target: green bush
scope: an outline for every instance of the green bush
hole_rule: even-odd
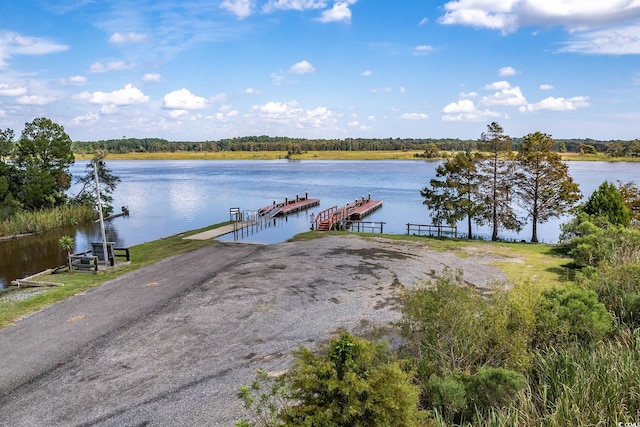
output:
[[[373,343],[353,336],[345,331],[322,347],[319,355],[304,347],[296,351],[293,366],[284,376],[272,381],[272,385],[263,392],[264,375],[250,387],[242,387],[238,395],[253,414],[253,420],[244,420],[237,423],[239,427],[265,426],[349,426],[374,427],[417,426],[423,415],[418,408],[419,388],[412,383],[411,376],[404,371],[385,343]]]
[[[599,301],[603,303],[608,310],[615,316],[618,322],[633,328],[640,328],[640,263],[628,263],[621,266],[584,269],[577,277],[577,281],[583,286],[595,291]]]
[[[560,288],[555,287],[548,291],[543,292],[539,308],[536,314],[536,329],[532,344],[536,347],[561,346],[572,343],[587,344],[600,341],[611,328],[611,316],[604,305],[598,301],[595,291],[570,286]]]

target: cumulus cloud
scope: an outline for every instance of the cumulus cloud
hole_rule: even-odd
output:
[[[375,88],[371,89],[371,93],[391,93],[393,90],[393,88],[388,86],[389,87],[379,88]]]
[[[511,84],[509,82],[505,81],[498,81],[485,85],[484,88],[486,90],[502,90],[511,88]]]
[[[133,64],[129,64],[123,61],[113,61],[105,63],[99,62],[93,63],[90,67],[89,71],[92,73],[104,73],[112,71],[117,71],[131,69],[136,66]]]
[[[2,32],[0,35],[0,68],[4,68],[8,59],[16,55],[42,55],[56,53],[65,51],[70,48],[66,45],[60,44],[42,38],[25,36],[14,32]]]
[[[99,115],[95,113],[87,113],[89,114],[74,117],[71,121],[72,124],[77,125],[92,124],[98,121],[99,117]]]
[[[262,105],[255,105],[251,107],[251,113],[263,121],[270,123],[292,126],[297,128],[320,127],[332,126],[335,121],[336,113],[324,107],[319,106],[311,110],[306,110],[300,107],[296,102],[284,103],[272,101]]]
[[[420,26],[424,25],[429,22],[428,18],[424,17],[426,18],[422,18],[418,24],[418,26]]]
[[[246,94],[253,95],[259,95],[263,93],[259,90],[251,88],[247,88],[245,91]]]
[[[315,69],[312,64],[305,60],[302,61],[297,63],[292,66],[289,70],[290,73],[297,74],[301,74],[314,73]]]
[[[72,84],[81,84],[86,83],[88,79],[87,78],[86,76],[76,75],[77,76],[72,76],[65,80]]]
[[[503,67],[498,70],[498,74],[501,76],[512,76],[516,74],[517,72],[514,67],[509,66],[505,66],[507,67]]]
[[[414,48],[413,54],[418,56],[422,55],[426,55],[432,52],[433,51],[433,47],[429,45],[419,45]]]
[[[73,97],[76,99],[84,100],[90,103],[106,106],[107,107],[103,110],[111,114],[114,111],[116,106],[122,106],[146,103],[150,98],[137,88],[131,84],[127,84],[124,88],[110,92],[97,91],[92,93],[88,92],[83,92]]]
[[[15,86],[4,83],[0,84],[0,96],[14,97],[24,95],[27,93],[27,88],[24,86]]]
[[[362,75],[360,76],[364,76],[367,77],[372,75],[374,73],[370,70],[366,70],[360,74]]]
[[[640,18],[640,2],[633,0],[616,0],[612,1],[592,0],[566,0],[560,1],[538,0],[452,0],[444,5],[445,14],[439,18],[439,23],[451,25],[456,24],[498,30],[505,34],[515,31],[521,26],[534,25],[546,28],[557,26],[565,28],[570,36],[559,51],[595,54],[640,54],[639,32],[637,23]]]
[[[179,90],[173,91],[165,95],[163,99],[163,106],[168,109],[185,110],[190,110],[207,108],[209,105],[208,99],[194,95],[187,89],[184,88]]]
[[[519,87],[513,87],[500,90],[492,95],[483,97],[481,100],[481,104],[486,105],[492,105],[515,106],[526,105],[527,102]]]
[[[555,87],[553,85],[549,84],[541,84],[539,87],[540,90],[551,90]]]
[[[51,104],[57,100],[55,97],[46,95],[25,95],[17,98],[15,102],[22,105],[37,105],[41,106]]]
[[[401,119],[412,120],[422,120],[430,118],[427,114],[423,113],[405,113],[400,116]]]
[[[143,81],[154,82],[160,82],[161,78],[161,75],[156,73],[147,73],[142,77]]]
[[[352,4],[356,2],[353,0],[349,1],[335,2],[332,8],[327,10],[323,11],[321,15],[318,19],[319,22],[327,23],[330,22],[341,22],[350,23],[351,21],[352,13],[349,7],[351,3]]]
[[[147,36],[143,34],[131,32],[123,34],[116,32],[110,37],[109,42],[118,44],[123,43],[136,43],[141,42],[147,40]]]
[[[220,7],[234,14],[241,19],[248,17],[252,14],[254,1],[252,0],[225,0],[221,3]]]
[[[500,113],[489,110],[479,110],[471,99],[464,99],[446,105],[442,110],[443,115],[442,117],[442,121],[450,122],[461,121],[485,121],[490,119],[501,118],[502,116]]]
[[[591,106],[589,97],[583,96],[578,96],[570,98],[556,97],[548,97],[535,104],[530,104],[520,107],[520,111],[524,112],[527,111],[531,112],[540,111],[570,111],[579,108],[587,107]]]

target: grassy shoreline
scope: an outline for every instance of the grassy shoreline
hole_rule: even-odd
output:
[[[108,153],[108,160],[279,160],[287,158],[287,151],[235,151],[201,152],[178,151],[176,152],[167,152],[145,153],[140,152],[124,153]],[[375,151],[310,151],[289,156],[289,160],[417,160],[434,161],[443,160],[455,154],[447,151],[440,152],[440,157],[428,159],[422,156],[425,152],[418,150],[410,150],[406,151],[396,150],[377,150]],[[594,161],[617,162],[640,162],[640,158],[612,158],[602,153],[596,154],[560,153],[562,160],[567,161]],[[87,154],[75,153],[75,160],[91,160],[94,154]]]
[[[29,293],[32,289],[10,287],[0,291],[0,329],[31,313],[97,286],[132,271],[152,264],[166,258],[198,249],[219,242],[214,240],[189,240],[184,237],[229,224],[225,222],[207,227],[178,234],[133,246],[131,250],[131,263],[95,274],[77,273],[50,274],[41,276],[37,279],[46,282],[59,283],[64,286],[47,288],[26,298],[11,298],[17,293]],[[567,258],[557,253],[555,245],[541,244],[509,243],[428,238],[417,236],[356,233],[362,237],[382,237],[394,240],[407,240],[423,242],[434,250],[455,252],[458,256],[465,257],[478,254],[511,260],[493,264],[508,276],[509,280],[515,283],[524,280],[533,280],[542,285],[550,285],[569,282],[570,278]],[[344,234],[344,232],[323,232],[311,231],[294,236],[291,240],[313,239],[332,234]]]

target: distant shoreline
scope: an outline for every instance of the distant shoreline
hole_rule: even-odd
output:
[[[288,159],[293,161],[298,160],[416,160],[434,161],[444,160],[451,156],[451,152],[443,151],[441,156],[434,158],[424,158],[424,151],[416,150],[407,150],[343,151],[309,151],[297,154],[288,155],[287,151],[228,151],[206,152],[198,151],[153,152],[109,153],[107,157],[110,160],[277,160]],[[640,162],[640,158],[609,157],[603,154],[560,153],[563,161],[593,161],[616,162]],[[75,153],[75,160],[91,160],[94,154],[87,154]]]

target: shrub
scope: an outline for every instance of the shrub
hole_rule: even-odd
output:
[[[587,344],[600,341],[611,328],[611,317],[603,304],[598,301],[596,293],[591,290],[582,289],[575,286],[568,286],[560,288],[555,287],[548,291],[543,292],[540,306],[536,314],[536,330],[533,342],[535,347],[543,347],[557,345],[561,346],[570,343],[578,343]]]

